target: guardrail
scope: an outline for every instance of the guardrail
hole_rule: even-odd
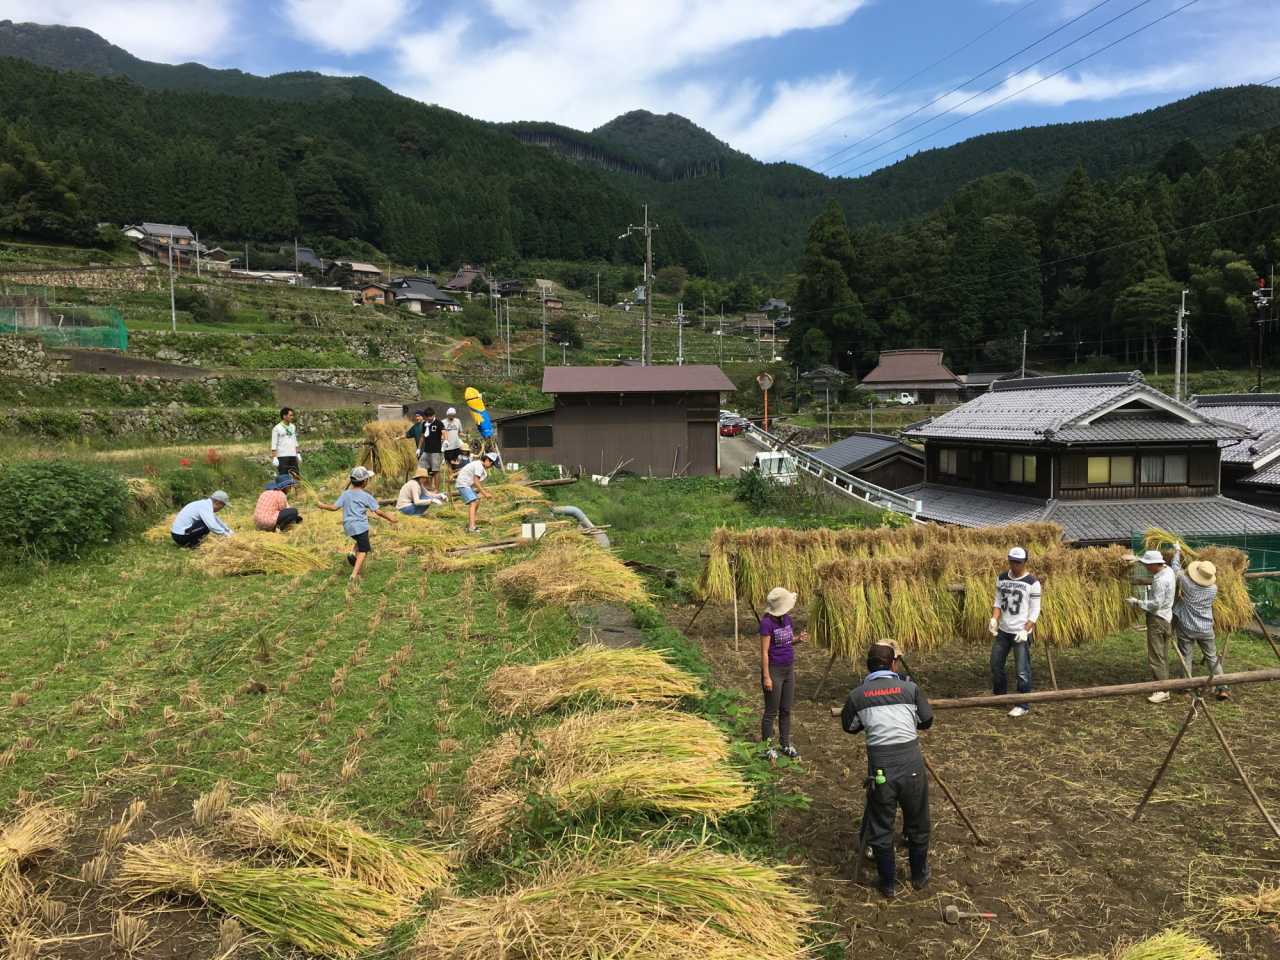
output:
[[[746,435],[775,451],[786,453],[794,459],[798,468],[826,482],[836,490],[852,498],[866,501],[899,512],[918,517],[923,504],[920,500],[880,487],[827,464],[812,455],[768,433],[753,423],[744,428]]]

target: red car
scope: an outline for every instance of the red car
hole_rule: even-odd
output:
[[[732,437],[741,435],[744,431],[744,427],[741,423],[733,422],[727,422],[720,425],[720,436],[725,437]]]

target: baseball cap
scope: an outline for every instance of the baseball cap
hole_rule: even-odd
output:
[[[1016,547],[1011,548],[1008,554],[1008,559],[1019,562],[1027,560],[1028,555],[1025,548],[1014,546]]]
[[[212,493],[210,499],[227,505],[230,503],[228,494],[222,490],[217,490]]]
[[[357,466],[350,471],[350,479],[354,481],[361,482],[373,478],[376,474],[371,470],[363,466]]]

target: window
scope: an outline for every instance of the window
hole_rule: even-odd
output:
[[[1147,455],[1142,457],[1141,466],[1141,482],[1145,484],[1159,484],[1182,485],[1188,482],[1188,457],[1184,454],[1173,454],[1171,455]]]
[[[512,448],[549,448],[553,446],[553,429],[551,425],[541,426],[520,426],[512,425],[503,427],[503,436],[504,446]]]
[[[553,427],[549,425],[542,426],[528,426],[528,448],[550,448],[554,446],[553,439]]]
[[[1008,476],[1009,482],[1018,483],[1036,483],[1036,455],[1009,455],[1009,467]]]
[[[958,471],[958,459],[956,450],[943,449],[939,451],[939,473],[945,475],[956,475]]]
[[[1132,485],[1134,481],[1134,456],[1118,456],[1116,457],[1088,457],[1088,485]],[[1147,470],[1144,457],[1143,469]]]

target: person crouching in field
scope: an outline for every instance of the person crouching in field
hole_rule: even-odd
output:
[[[423,516],[431,506],[437,506],[446,501],[445,494],[431,492],[423,481],[430,479],[430,472],[425,468],[418,468],[413,477],[402,486],[399,492],[396,507],[399,513],[409,516]]]
[[[296,508],[289,505],[286,492],[290,486],[297,485],[298,481],[288,474],[281,474],[272,482],[266,485],[255,506],[253,517],[255,528],[264,531],[283,531],[292,524],[301,523],[303,519]]]
[[[795,637],[790,612],[798,595],[776,586],[769,594],[766,601],[766,613],[760,622],[762,687],[764,696],[761,736],[766,748],[765,757],[772,761],[781,755],[798,760],[801,756],[790,743],[791,712],[794,692],[794,643],[808,642],[807,630]],[[775,750],[771,745],[775,718],[778,724],[780,747]]]
[[[1008,686],[1006,664],[1011,648],[1014,654],[1016,677],[1016,689],[1019,694],[1032,693],[1030,649],[1035,623],[1039,616],[1041,604],[1041,584],[1027,569],[1027,551],[1021,547],[1013,547],[1008,554],[1010,569],[998,575],[989,630],[994,639],[990,659],[994,695],[1006,695]],[[1025,716],[1030,710],[1029,704],[1023,703],[1012,708],[1007,715],[1013,718]]]
[[[353,582],[358,578],[370,549],[368,513],[372,513],[391,523],[399,523],[398,518],[383,513],[377,500],[363,488],[375,475],[370,469],[358,465],[350,471],[351,487],[340,495],[331,506],[317,500],[317,507],[326,511],[342,511],[344,533],[354,541],[354,548],[348,555],[347,560],[354,568],[350,577]]]
[[[224,536],[233,536],[233,531],[217,518],[216,514],[224,508],[229,506],[229,497],[225,491],[217,490],[209,498],[191,502],[185,505],[176,517],[171,527],[171,536],[179,547],[196,548],[204,538],[212,532]]]

